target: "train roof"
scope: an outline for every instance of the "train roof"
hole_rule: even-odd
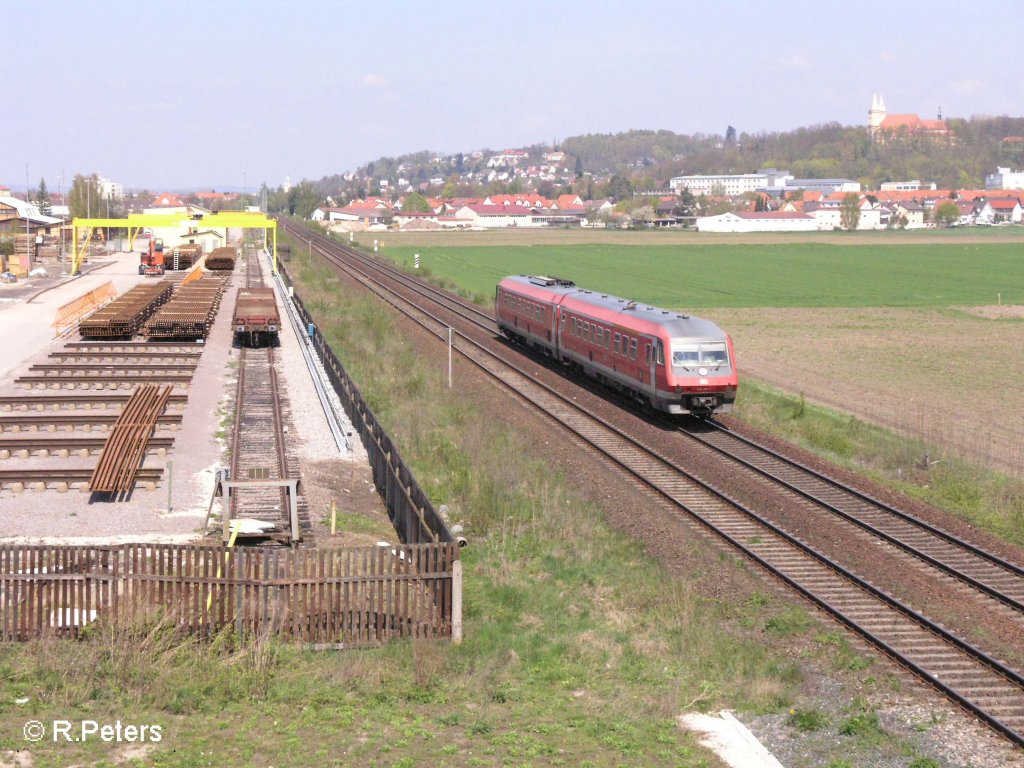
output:
[[[710,340],[720,340],[725,338],[725,332],[711,320],[661,308],[612,295],[579,288],[571,281],[553,277],[520,275],[503,278],[502,283],[525,289],[524,293],[540,298],[546,298],[560,304],[567,309],[586,311],[608,321],[653,332],[656,325],[672,338],[683,337]]]

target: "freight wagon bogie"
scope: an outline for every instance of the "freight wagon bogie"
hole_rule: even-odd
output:
[[[702,418],[731,411],[738,383],[731,338],[711,321],[655,308],[612,296],[579,289],[570,281],[546,277],[517,276],[503,279],[496,289],[496,319],[499,329],[512,340],[537,349],[651,409],[673,415],[691,414]]]

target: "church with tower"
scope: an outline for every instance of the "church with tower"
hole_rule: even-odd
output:
[[[905,136],[913,136],[943,139],[948,139],[950,135],[948,124],[942,117],[940,108],[937,119],[922,119],[918,114],[888,114],[883,97],[873,94],[871,107],[868,112],[868,132],[876,142],[883,142],[890,138]]]

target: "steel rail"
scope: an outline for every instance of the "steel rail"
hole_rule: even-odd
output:
[[[180,351],[134,350],[112,350],[98,351],[76,350],[66,350],[50,352],[48,356],[50,358],[69,360],[70,359],[89,360],[99,358],[113,358],[129,360],[139,359],[144,360],[150,359],[155,360],[168,358],[197,359],[202,355],[202,349],[189,349]]]
[[[46,373],[59,373],[67,371],[122,371],[127,373],[151,371],[194,370],[198,365],[198,361],[193,360],[179,363],[150,362],[114,363],[70,363],[36,364],[31,366],[29,371],[38,371]]]
[[[0,396],[0,409],[25,406],[24,410],[28,410],[28,406],[36,406],[35,411],[51,410],[43,407],[49,405],[55,405],[61,407],[53,413],[58,413],[65,409],[91,408],[100,403],[124,403],[132,396],[126,393],[109,392],[111,393],[67,393],[59,395],[32,395]],[[172,394],[168,402],[183,405],[187,402],[187,396],[183,394]],[[6,418],[3,413],[15,412],[11,411],[0,411],[0,419]]]
[[[98,449],[103,447],[107,441],[105,437],[62,437],[58,433],[51,437],[7,438],[0,438],[0,449],[9,451],[24,450],[32,451],[43,450],[55,451],[62,450]],[[169,448],[174,444],[174,439],[169,437],[152,437],[147,442],[147,448]]]
[[[58,481],[79,482],[88,481],[93,474],[94,468],[69,468],[51,469],[26,468],[13,470],[0,469],[0,484],[15,482],[54,482]],[[136,481],[150,481],[159,480],[164,470],[155,468],[142,468],[136,471]]]
[[[154,373],[149,375],[139,372],[138,374],[110,375],[92,375],[76,376],[64,375],[22,376],[15,379],[15,383],[32,385],[39,384],[47,385],[52,384],[115,383],[132,383],[159,382],[189,384],[193,378],[191,375],[163,374]]]
[[[734,453],[727,448],[706,440],[698,433],[681,428],[682,433],[749,470],[806,499],[883,540],[1012,608],[1024,614],[1024,602],[987,582],[964,571],[965,565],[951,565],[940,558],[929,554],[920,547],[886,531],[853,513]],[[726,430],[722,432],[768,455],[827,483],[838,490],[855,496],[884,512],[895,515],[905,522],[916,524],[926,533],[963,549],[966,553],[982,558],[986,563],[1002,568],[1009,575],[1022,575],[1024,570],[1010,562],[915,518],[892,508],[833,479],[828,478],[767,448]],[[1024,595],[1024,582],[1016,585]]]
[[[30,433],[46,431],[38,428],[45,426],[53,426],[62,425],[74,428],[83,425],[108,425],[114,423],[117,419],[118,414],[114,412],[105,413],[96,411],[86,414],[74,414],[58,411],[52,411],[47,413],[34,412],[28,415],[23,415],[17,412],[13,416],[9,413],[0,412],[0,433],[14,431],[15,427],[19,428],[28,427]],[[163,414],[157,418],[157,424],[182,424],[183,414]]]
[[[771,448],[742,435],[714,420],[707,420],[707,425],[735,440],[766,454],[771,457],[880,509],[972,553],[1020,576],[1024,576],[1024,567],[1015,564],[961,538],[872,496],[816,470]],[[717,450],[721,450],[717,446],[707,444]]]

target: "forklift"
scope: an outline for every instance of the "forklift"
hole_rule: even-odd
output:
[[[161,276],[165,274],[164,251],[164,246],[162,240],[155,238],[151,235],[147,237],[148,243],[148,248],[144,249],[141,255],[139,270],[139,275],[150,276]]]

